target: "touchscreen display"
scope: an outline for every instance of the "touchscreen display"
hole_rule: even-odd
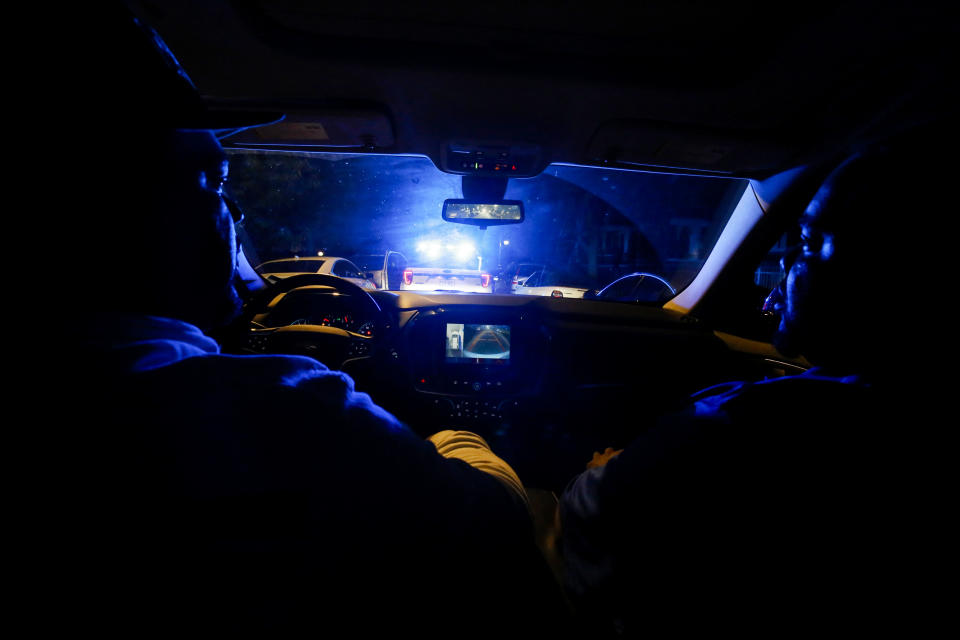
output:
[[[476,324],[464,324],[446,323],[446,362],[451,363],[466,363],[504,365],[509,364],[510,352],[510,327],[506,325]]]

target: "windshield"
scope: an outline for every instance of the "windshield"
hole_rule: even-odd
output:
[[[424,288],[400,272],[423,267],[469,270],[490,276],[491,288],[474,288],[481,292],[543,295],[533,287],[518,287],[516,280],[540,271],[540,286],[571,286],[596,291],[629,273],[644,272],[660,276],[678,292],[690,283],[702,265],[745,188],[744,180],[659,174],[567,165],[551,165],[538,177],[510,180],[504,198],[524,202],[525,220],[519,224],[482,228],[445,222],[440,216],[445,198],[462,198],[461,177],[440,172],[427,157],[230,150],[230,193],[246,213],[239,232],[246,256],[254,264],[297,256],[354,256],[363,270],[381,269],[388,250],[406,257],[383,286],[391,289]],[[451,282],[437,278],[436,290],[449,290]]]

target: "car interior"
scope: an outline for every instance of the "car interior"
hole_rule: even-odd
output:
[[[594,449],[623,446],[661,413],[681,405],[692,392],[721,381],[779,376],[805,370],[808,362],[779,355],[769,342],[775,320],[763,312],[756,274],[763,261],[792,228],[825,172],[840,158],[870,143],[897,136],[940,115],[945,67],[943,25],[936,14],[917,7],[877,8],[866,2],[802,11],[772,23],[768,8],[758,3],[567,3],[558,7],[440,4],[247,2],[141,0],[127,4],[167,41],[207,101],[221,108],[272,110],[286,115],[278,124],[219,136],[225,149],[425,157],[444,174],[461,179],[466,199],[443,204],[444,224],[476,202],[507,209],[502,171],[512,180],[534,177],[556,164],[618,171],[741,180],[743,190],[716,243],[691,282],[664,304],[624,304],[604,300],[448,292],[366,291],[334,276],[298,275],[270,284],[250,282],[244,317],[221,338],[236,353],[292,353],[309,355],[351,374],[361,389],[424,436],[442,428],[465,428],[485,436],[530,486],[558,492]],[[503,340],[503,358],[451,356],[449,333],[464,333]],[[521,201],[519,213],[494,211],[466,221],[480,227],[525,223]],[[263,324],[273,308],[283,322]]]
[[[218,337],[229,352],[307,354],[354,377],[357,387],[422,435],[456,427],[481,434],[530,487],[556,496],[596,450],[621,447],[700,389],[728,380],[755,380],[803,372],[810,363],[779,354],[770,343],[777,319],[763,309],[764,296],[779,280],[776,263],[819,182],[840,159],[868,145],[894,138],[943,116],[949,28],[936,9],[857,2],[820,7],[792,5],[789,14],[757,2],[535,3],[441,3],[131,0],[128,8],[162,35],[208,103],[225,109],[275,111],[286,115],[278,124],[219,135],[227,154],[340,154],[427,159],[443,178],[462,188],[462,194],[429,204],[437,225],[488,234],[527,227],[538,216],[535,200],[512,198],[508,184],[535,178],[555,167],[730,183],[732,191],[713,245],[668,301],[634,302],[510,294],[508,285],[488,294],[363,289],[331,275],[296,275],[271,283],[247,280],[244,315]],[[236,198],[247,218],[269,226],[271,213]],[[400,249],[415,266],[411,248],[359,246],[342,256]],[[241,233],[243,250],[266,252]],[[616,275],[650,271],[641,265]],[[596,281],[597,291],[617,278]]]

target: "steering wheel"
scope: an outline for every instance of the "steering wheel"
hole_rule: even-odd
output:
[[[350,360],[368,358],[374,354],[374,348],[385,324],[382,309],[368,292],[354,283],[339,277],[325,274],[298,274],[274,282],[256,293],[245,305],[242,317],[243,324],[247,329],[244,344],[244,351],[260,353],[279,353],[314,357],[332,368],[340,368],[343,363]],[[253,318],[267,310],[269,305],[277,296],[301,287],[317,285],[328,287],[345,296],[340,299],[348,301],[349,311],[359,318],[370,318],[376,329],[372,337],[362,336],[337,327],[303,324],[278,327],[255,326]]]
[[[608,285],[591,297],[597,299],[624,302],[653,302],[662,303],[676,295],[676,290],[665,278],[650,272],[634,272],[621,277]],[[628,291],[616,290],[615,285],[629,279],[630,287]]]

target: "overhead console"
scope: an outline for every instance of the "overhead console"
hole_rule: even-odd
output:
[[[537,145],[524,143],[455,141],[446,143],[442,148],[439,168],[444,172],[463,175],[518,177],[532,177],[540,174],[546,165],[541,148]]]

